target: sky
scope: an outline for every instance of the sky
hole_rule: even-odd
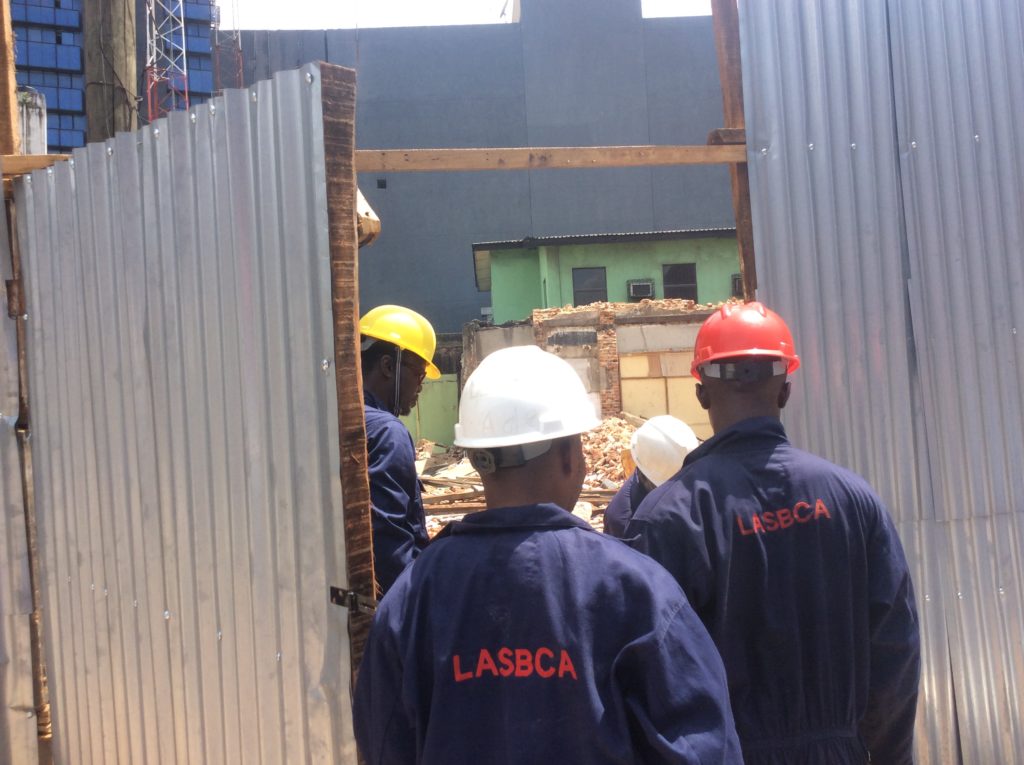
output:
[[[317,29],[500,23],[510,21],[513,0],[217,0],[221,10],[221,29]],[[644,17],[710,15],[710,0],[641,0]]]

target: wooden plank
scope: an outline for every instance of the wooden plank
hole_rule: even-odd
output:
[[[362,150],[356,152],[356,172],[415,172],[602,168],[721,164],[745,161],[745,146],[701,146],[652,145],[644,146],[556,147]]]
[[[11,21],[11,3],[7,0],[0,0],[0,154],[18,154],[21,150],[19,111],[17,99],[14,57],[14,41]]]
[[[376,596],[373,562],[368,466],[361,372],[359,362],[358,241],[356,217],[357,191],[354,164],[355,138],[355,71],[338,66],[320,64],[320,75],[322,99],[329,242],[332,282],[335,377],[338,406],[340,450],[340,474],[343,502],[343,517],[348,588],[371,600]],[[351,673],[354,681],[373,616],[349,612],[349,633],[351,649]]]
[[[138,105],[136,58],[136,3],[105,0],[84,0],[82,8],[84,79],[88,85],[85,89],[85,106],[88,142],[102,141],[112,137],[118,132],[133,131],[137,128]]]
[[[8,178],[51,166],[57,162],[69,159],[71,155],[63,154],[46,154],[32,155],[9,154],[1,156],[3,178]]]
[[[736,0],[711,0],[713,25],[718,59],[723,103],[724,125],[725,130],[745,129],[738,11]],[[748,172],[745,157],[730,167],[732,194],[744,298],[749,301],[755,299],[757,283]]]

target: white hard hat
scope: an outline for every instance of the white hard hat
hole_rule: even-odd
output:
[[[597,426],[600,420],[579,376],[565,360],[532,345],[500,349],[485,357],[469,378],[462,393],[459,409],[459,421],[455,426],[455,445],[469,449],[488,449],[546,441],[587,431]]]
[[[699,441],[691,428],[685,423],[670,415],[658,415],[650,419],[634,432],[631,442],[631,452],[638,469],[658,487],[679,471],[686,456],[699,445]]]

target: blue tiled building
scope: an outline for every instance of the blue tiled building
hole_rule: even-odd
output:
[[[11,12],[15,43],[16,80],[19,86],[30,87],[45,95],[47,107],[48,147],[51,152],[66,152],[85,143],[86,133],[84,60],[83,51],[82,0],[11,0]],[[205,101],[214,90],[211,24],[216,12],[216,0],[198,0],[183,4],[190,100],[193,104]],[[145,40],[140,40],[137,84],[142,115],[144,119],[144,61]],[[145,0],[136,0],[137,19],[145,19]]]

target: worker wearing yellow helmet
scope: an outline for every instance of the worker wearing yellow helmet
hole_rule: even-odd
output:
[[[429,321],[415,311],[397,305],[381,305],[367,312],[360,321],[362,373],[371,500],[374,564],[377,581],[382,591],[386,591],[406,566],[411,563],[428,542],[425,519],[415,462],[415,453],[411,434],[397,417],[411,412],[422,388],[424,378],[437,379],[441,374],[432,361],[436,345],[435,333]]]

